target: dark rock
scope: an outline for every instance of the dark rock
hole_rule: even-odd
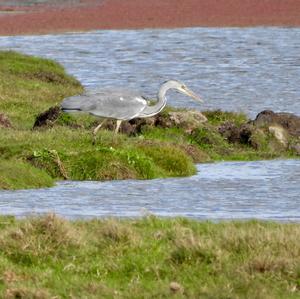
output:
[[[135,130],[134,132],[135,134],[140,133],[141,133],[142,129],[144,126],[148,126],[152,127],[156,125],[156,117],[151,117],[149,118],[139,118],[133,119],[129,121],[129,124],[133,126]]]
[[[5,114],[1,113],[0,114],[0,127],[11,128],[12,126],[12,125],[9,119]]]
[[[260,148],[264,144],[267,137],[268,133],[272,133],[277,140],[286,148],[289,142],[289,136],[296,137],[300,137],[300,117],[289,113],[276,113],[269,110],[265,110],[258,114],[255,120],[243,124],[239,126],[231,122],[226,122],[219,126],[218,130],[221,135],[226,138],[229,142],[234,143],[246,144],[251,146],[256,149]]]
[[[131,136],[129,135],[134,135],[136,132],[136,126],[131,124],[127,121],[126,122],[122,122],[120,129],[121,134],[122,133]]]
[[[255,129],[252,125],[248,124],[243,124],[240,128],[239,134],[240,136],[240,143],[243,144],[251,144],[251,138],[255,130]]]
[[[168,117],[162,114],[157,114],[159,115],[155,116],[155,126],[157,126],[165,128],[169,128],[173,127],[173,123],[171,119]]]
[[[225,122],[218,128],[218,132],[231,143],[239,143],[240,141],[240,130],[234,123],[230,122]]]
[[[270,110],[266,110],[259,113],[256,118],[253,122],[254,125],[258,127],[268,127],[272,125],[279,125],[286,129],[288,133],[292,136],[296,137],[300,137],[300,117],[290,113],[276,113]]]
[[[155,119],[156,118],[153,117],[149,118],[139,118],[133,119],[129,121],[124,121],[122,122],[120,127],[119,132],[128,135],[135,135],[141,132],[143,126],[155,126]],[[114,131],[116,127],[116,121],[114,120],[108,119],[110,120],[105,121],[102,128],[108,130]],[[98,122],[94,125],[96,126],[100,123]]]
[[[61,112],[61,110],[59,106],[53,106],[55,107],[50,107],[47,111],[43,112],[37,116],[35,122],[33,126],[33,130],[34,129],[38,127],[48,126],[52,126],[54,123],[58,118]]]
[[[269,131],[277,140],[278,141],[286,148],[287,148],[289,141],[289,135],[286,129],[285,129],[281,126],[276,124],[268,127]]]
[[[199,111],[194,110],[191,110],[187,111],[176,111],[160,114],[159,113],[156,117],[155,125],[158,126],[165,128],[178,127],[183,128],[186,133],[190,133],[197,128],[203,123],[207,121],[207,118]]]
[[[253,133],[254,129],[251,125],[246,123],[239,127],[235,124],[231,122],[225,122],[218,128],[218,132],[224,137],[231,143],[251,144],[251,137]]]
[[[168,115],[174,126],[180,127],[184,129],[186,133],[190,133],[197,128],[203,123],[207,122],[207,118],[200,111],[192,110],[188,110],[190,111],[185,111],[169,112],[169,114]]]

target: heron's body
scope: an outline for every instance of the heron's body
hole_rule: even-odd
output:
[[[89,113],[96,116],[105,118],[109,118],[121,120],[128,120],[132,119],[136,117],[144,110],[147,105],[146,99],[141,96],[137,93],[133,91],[125,90],[107,90],[98,91],[96,90],[87,92],[81,95],[70,97],[65,99],[62,104],[62,109],[67,112],[74,112],[79,111]]]
[[[148,101],[140,93],[133,91],[119,89],[107,90],[109,89],[89,91],[77,96],[74,96],[64,99],[61,105],[62,110],[66,112],[83,112],[107,119],[108,118],[115,119],[118,121],[116,131],[118,131],[121,121],[128,120],[139,117],[149,117],[158,114],[165,106],[167,101],[166,94],[169,89],[174,89],[197,100],[201,99],[186,87],[182,82],[171,80],[162,84],[159,90],[156,103],[152,106],[148,105]],[[94,131],[94,135],[101,126],[101,123]]]

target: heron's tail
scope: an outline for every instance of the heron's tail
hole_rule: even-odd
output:
[[[82,108],[83,100],[82,96],[73,96],[71,97],[65,98],[61,104],[61,110],[68,113],[82,111]]]
[[[64,112],[68,113],[77,112],[81,111],[81,109],[75,108],[72,109],[66,108],[61,107],[61,110]]]

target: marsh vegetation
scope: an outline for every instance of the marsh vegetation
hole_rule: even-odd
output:
[[[160,219],[152,216],[148,216],[138,220],[121,220],[115,219],[80,221],[68,221],[51,214],[45,216],[18,220],[12,217],[0,217],[0,298],[184,298],[300,298],[300,278],[299,274],[300,258],[299,246],[300,240],[300,229],[298,224],[282,224],[258,221],[221,223],[201,222],[178,218],[170,219]]]
[[[69,221],[52,214],[41,217],[32,217],[18,220],[10,216],[0,216],[0,298],[233,298],[299,298],[300,282],[300,229],[298,224],[284,224],[256,221],[219,223],[201,222],[178,218],[162,219],[150,216],[134,220],[111,219],[82,221]],[[257,126],[242,114],[218,111],[203,111],[208,120],[204,123],[198,120],[196,113],[181,109],[168,108],[155,118],[142,122],[138,120],[123,125],[122,134],[114,135],[110,123],[99,134],[95,145],[91,132],[100,120],[85,115],[73,116],[64,114],[55,108],[65,97],[83,92],[83,88],[77,80],[66,74],[63,68],[53,61],[23,55],[13,52],[0,52],[0,189],[36,188],[53,185],[56,180],[68,179],[87,180],[101,180],[134,178],[147,179],[172,176],[187,176],[196,173],[194,163],[221,160],[245,160],[296,157],[298,137],[286,134],[282,143],[267,126]],[[50,109],[57,112],[54,117],[47,118],[43,125],[35,125],[39,116]]]
[[[43,126],[34,126],[39,116],[50,108],[57,107],[65,97],[81,93],[83,88],[78,81],[66,73],[60,65],[53,61],[24,55],[13,52],[0,52],[0,115],[0,189],[34,188],[53,185],[56,180],[66,179],[85,180],[104,180],[134,178],[145,179],[174,176],[188,176],[196,173],[194,163],[221,160],[246,160],[296,156],[296,152],[277,140],[271,132],[262,128],[257,128],[242,114],[218,111],[210,111],[202,112],[209,120],[204,123],[198,119],[196,112],[168,107],[155,118],[144,121],[135,120],[123,125],[123,134],[115,135],[111,132],[112,124],[108,123],[106,129],[99,132],[97,142],[93,144],[91,131],[101,120],[88,115],[74,116],[58,112],[56,117],[47,119]],[[292,136],[287,142],[292,144]]]

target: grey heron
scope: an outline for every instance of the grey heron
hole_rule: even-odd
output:
[[[144,118],[154,116],[163,110],[167,102],[166,94],[168,90],[173,89],[198,101],[202,102],[201,98],[189,89],[188,89],[186,85],[176,80],[170,80],[165,82],[160,86],[157,97],[157,102],[153,105],[149,105],[147,99],[137,92],[125,90],[102,90],[88,91],[80,95],[69,97],[64,99],[61,105],[62,110],[69,113],[79,111],[88,113],[103,118],[117,119],[117,123],[115,133],[117,133],[122,121],[137,118]],[[94,129],[93,134],[95,135],[102,125],[104,121]]]

